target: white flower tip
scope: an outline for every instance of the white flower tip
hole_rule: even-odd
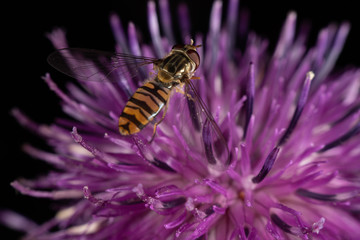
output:
[[[187,211],[193,211],[195,207],[193,198],[189,197],[188,196],[186,203],[185,202],[185,207]]]
[[[310,81],[313,80],[314,76],[315,78],[315,74],[311,71],[309,71],[308,73],[307,71],[306,78],[310,80]]]
[[[114,23],[118,24],[120,21],[120,20],[117,14],[113,13],[111,13],[109,19],[110,17],[110,22],[113,23]]]
[[[52,42],[53,46],[57,49],[65,48],[68,47],[67,41],[66,38],[66,32],[64,29],[60,28],[56,28],[50,32],[46,34],[46,37]]]
[[[70,218],[71,217],[72,217],[76,210],[75,207],[71,207],[63,209],[59,211],[58,211],[55,217],[58,220],[65,220]]]
[[[135,25],[131,20],[128,24],[128,29],[131,29],[131,31],[135,31]]]
[[[21,112],[18,108],[14,107],[16,108],[12,108],[10,111],[10,113],[14,118],[15,116],[15,118],[21,114]]]
[[[78,143],[82,142],[82,137],[78,134],[77,130],[78,129],[74,126],[72,130],[71,134],[75,142]]]
[[[317,233],[315,234],[319,234],[320,230],[324,227],[325,219],[324,217],[321,217],[319,221],[314,223],[313,222],[312,228],[312,232]]]
[[[297,16],[297,13],[294,11],[290,11],[288,14],[288,18],[292,20],[296,20]]]
[[[342,34],[346,36],[350,30],[351,26],[351,23],[347,21],[346,21],[342,23],[340,27],[340,30]]]
[[[103,226],[104,220],[102,219],[98,220],[94,220],[93,222],[86,223],[81,225],[77,225],[69,228],[66,230],[66,233],[70,235],[79,235],[83,236],[88,234],[92,234],[98,232],[101,228],[102,224]]]
[[[85,199],[90,199],[88,198],[92,195],[91,194],[89,190],[88,186],[84,186],[83,189],[83,194]]]
[[[151,8],[151,10],[155,10],[156,6],[154,1],[152,0],[148,2],[148,8]]]

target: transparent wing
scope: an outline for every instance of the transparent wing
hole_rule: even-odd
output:
[[[188,100],[189,111],[191,115],[193,124],[195,128],[202,132],[202,136],[204,144],[205,151],[208,163],[212,165],[218,165],[222,166],[230,164],[231,158],[230,152],[225,138],[220,128],[214,119],[209,109],[205,103],[200,96],[191,80],[187,80],[185,87],[185,93],[191,96]]]
[[[104,81],[102,80],[117,81],[117,74],[120,72],[127,74],[136,71],[141,67],[150,64],[158,63],[160,60],[155,58],[139,56],[135,56],[130,54],[120,53],[113,53],[102,51],[89,49],[75,48],[63,48],[65,49],[60,49],[50,54],[47,60],[50,65],[59,71],[71,77],[84,81]]]

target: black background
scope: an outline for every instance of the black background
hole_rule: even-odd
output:
[[[10,187],[9,182],[21,177],[32,178],[41,173],[46,172],[49,166],[24,154],[21,150],[21,146],[25,143],[31,143],[36,146],[45,146],[41,140],[21,127],[9,114],[10,110],[15,107],[20,108],[36,122],[50,124],[57,116],[62,115],[58,100],[40,77],[49,72],[55,75],[54,80],[63,77],[46,64],[46,57],[52,50],[52,46],[45,37],[45,33],[50,31],[55,27],[64,27],[67,31],[68,40],[71,46],[113,51],[114,42],[107,16],[112,12],[119,14],[126,29],[126,22],[133,21],[144,35],[144,39],[149,41],[150,37],[147,28],[147,6],[146,1],[132,1],[97,1],[93,3],[86,1],[45,1],[40,5],[21,4],[4,6],[2,37],[2,61],[1,89],[2,119],[2,123],[1,150],[0,154],[1,158],[1,187],[0,208],[13,209],[31,218],[40,223],[51,217],[53,213],[49,209],[51,201],[23,196]],[[287,14],[290,10],[295,10],[298,15],[298,22],[307,21],[311,23],[310,41],[309,46],[315,43],[317,32],[331,22],[341,22],[348,19],[352,26],[348,40],[338,62],[339,66],[360,65],[359,55],[360,51],[360,18],[356,1],[338,1],[321,5],[314,5],[315,1],[288,1],[284,3],[273,1],[247,1],[240,1],[240,8],[246,8],[250,10],[250,28],[262,36],[269,39],[273,49]],[[212,1],[181,1],[188,2],[193,32],[207,32]],[[20,234],[0,226],[0,236],[10,235],[6,239],[16,239]],[[172,11],[174,29],[178,28],[174,23],[177,14],[176,7],[180,1],[173,1],[169,0]],[[224,10],[227,6],[227,1],[224,1]]]

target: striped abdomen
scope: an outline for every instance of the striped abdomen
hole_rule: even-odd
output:
[[[157,82],[153,80],[151,80],[138,89],[129,100],[126,105],[119,119],[119,130],[122,135],[129,135],[134,134],[138,132],[142,129],[151,121],[155,118],[160,111],[165,105],[168,100],[171,89],[166,88],[162,86]]]

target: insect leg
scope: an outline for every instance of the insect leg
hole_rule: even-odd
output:
[[[170,95],[166,103],[163,114],[160,120],[154,124],[154,127],[152,136],[149,142],[148,142],[149,144],[154,140],[156,133],[157,126],[163,121],[166,115],[168,108],[170,100]]]
[[[194,101],[194,98],[188,93],[182,89],[180,88],[176,88],[175,91],[184,95],[190,100]]]
[[[185,84],[186,88],[185,86],[185,91],[181,89],[178,89],[177,87],[176,91],[186,96],[189,100],[194,101],[196,100],[192,97],[192,95],[188,93],[189,91],[187,84],[186,86]],[[199,80],[202,78],[193,76],[188,80]]]

